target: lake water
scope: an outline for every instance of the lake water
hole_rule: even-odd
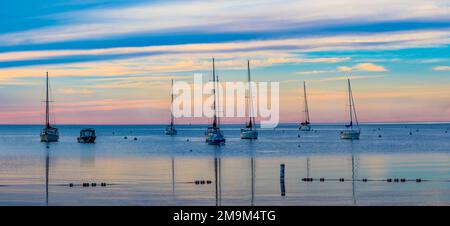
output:
[[[343,127],[336,125],[315,125],[312,132],[299,132],[295,125],[285,124],[274,130],[261,130],[257,141],[240,140],[239,133],[240,125],[225,125],[223,129],[227,140],[226,145],[219,147],[207,145],[203,137],[206,125],[180,125],[178,137],[164,136],[164,125],[94,126],[98,138],[96,144],[78,144],[76,138],[82,126],[60,125],[60,142],[48,144],[39,142],[40,126],[18,125],[0,125],[0,205],[450,205],[450,124],[381,124],[363,125],[360,141],[339,140],[339,131]],[[285,183],[280,183],[280,166],[285,163]],[[82,187],[81,183],[97,183],[96,187]],[[407,182],[394,182],[394,178],[405,178]],[[301,181],[306,177],[314,178],[313,182]],[[387,183],[386,178],[392,178],[393,182]],[[205,184],[194,184],[203,179]],[[422,182],[416,183],[416,178],[421,178]],[[321,183],[318,178],[326,178]],[[107,186],[99,186],[103,181]],[[341,183],[338,178],[345,178]],[[362,182],[365,177],[369,182]]]

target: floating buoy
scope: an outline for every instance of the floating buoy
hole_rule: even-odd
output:
[[[399,180],[402,182],[406,182],[406,180],[407,179],[403,178]]]
[[[412,132],[409,132],[409,135],[412,135]]]
[[[188,150],[191,152],[192,152],[192,149]]]
[[[200,183],[202,184],[205,184],[205,181],[203,180],[202,179]]]
[[[383,135],[378,135],[379,138],[383,137],[381,136]]]
[[[300,145],[296,146],[299,148],[302,146]]]
[[[209,180],[206,181],[207,184],[211,184],[213,182]]]
[[[124,138],[124,139],[128,139],[126,135]]]
[[[72,182],[71,184],[70,182],[69,187],[73,187],[74,186]]]
[[[187,139],[185,140],[188,142],[191,140]]]
[[[387,182],[392,182],[392,180],[393,179],[389,178],[388,177]]]
[[[367,178],[362,179],[363,182],[367,182],[368,181]]]
[[[96,187],[97,184],[95,183],[91,183],[92,188],[93,187]]]
[[[301,137],[299,133],[298,136],[299,139]]]
[[[134,138],[135,142],[137,139],[135,136]]]
[[[400,179],[396,178],[395,177],[394,182],[399,182],[399,180]]]
[[[318,179],[322,182],[324,182],[326,180],[323,178]]]
[[[199,181],[197,180],[196,179],[195,184],[199,184]]]
[[[420,183],[422,181],[419,177],[418,179],[417,177],[416,182]]]
[[[346,180],[344,178],[340,178],[339,180],[340,182],[344,182]]]
[[[103,181],[101,184],[102,187],[105,187],[106,185],[105,181],[104,183]]]

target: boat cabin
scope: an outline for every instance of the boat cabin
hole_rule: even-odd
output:
[[[89,128],[85,128],[80,131],[80,135],[77,139],[79,143],[94,143],[96,138],[95,131],[94,129]]]

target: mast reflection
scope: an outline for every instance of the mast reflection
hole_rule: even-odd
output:
[[[250,164],[251,182],[251,206],[254,206],[255,196],[255,187],[256,177],[255,179],[256,171],[256,162],[255,164],[256,159],[255,152],[252,144],[251,141],[249,146],[250,150]]]
[[[175,200],[175,158],[176,157],[172,156],[171,161],[172,178],[172,196],[174,202]]]
[[[46,150],[45,167],[45,202],[48,207],[49,195],[49,169],[50,157],[50,153],[49,146],[46,146]]]
[[[216,147],[215,148],[214,162],[215,176],[215,201],[216,206],[220,206],[221,204],[221,151],[220,146],[218,146]]]

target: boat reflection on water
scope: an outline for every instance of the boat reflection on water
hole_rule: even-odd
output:
[[[255,175],[256,177],[255,160],[254,151],[252,148],[250,161],[251,169],[251,206],[255,205],[254,204],[255,198],[255,184],[256,180]]]
[[[352,141],[350,144],[351,161],[352,179],[352,189],[353,205],[355,205],[357,204],[356,185],[356,180],[358,180],[358,174],[357,168],[358,170],[359,161],[358,156],[355,156],[354,148],[353,145],[354,145]]]
[[[91,146],[88,145],[88,146],[83,147],[83,150],[80,150],[80,166],[83,167],[95,168],[96,156],[96,151],[95,147]]]
[[[216,146],[215,148],[214,157],[214,164],[215,184],[215,205],[217,206],[221,206],[221,148],[220,146]]]
[[[49,175],[50,153],[50,146],[46,146],[46,150],[45,165],[45,202],[48,207],[49,201]]]
[[[171,158],[171,169],[172,173],[171,171],[172,179],[172,198],[174,202],[175,200],[175,158],[173,155]]]
[[[355,180],[357,179],[356,176],[356,169],[355,162],[357,158],[356,159],[354,155],[353,152],[351,156],[352,170],[352,190],[353,204],[356,205],[357,203],[356,197]]]

